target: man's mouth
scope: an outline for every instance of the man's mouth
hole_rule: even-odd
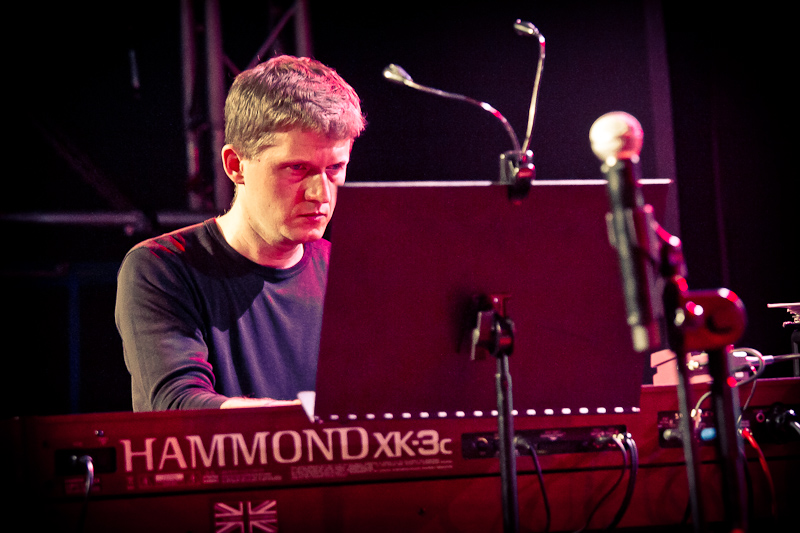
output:
[[[320,212],[313,212],[315,213],[311,213],[301,214],[300,216],[307,219],[312,220],[319,220],[327,218],[327,214]]]

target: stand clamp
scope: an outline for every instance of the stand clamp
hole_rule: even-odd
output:
[[[473,360],[485,358],[487,353],[497,358],[497,369],[495,374],[498,418],[498,437],[499,459],[502,491],[504,533],[516,533],[519,529],[519,513],[517,487],[515,437],[513,425],[512,388],[508,359],[514,348],[514,322],[508,317],[506,306],[509,299],[509,295],[492,295],[483,298],[477,314],[477,323],[472,332],[472,344],[471,355]]]

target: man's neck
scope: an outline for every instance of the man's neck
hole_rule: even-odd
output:
[[[259,237],[253,230],[239,221],[231,211],[215,219],[225,240],[239,253],[248,259],[260,265],[274,268],[285,269],[294,266],[302,259],[304,251],[303,245],[299,244],[287,247],[272,246]]]

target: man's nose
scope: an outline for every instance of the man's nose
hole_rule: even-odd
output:
[[[309,184],[305,196],[307,200],[323,203],[328,203],[331,199],[331,189],[332,185],[325,172],[321,171],[309,177]]]

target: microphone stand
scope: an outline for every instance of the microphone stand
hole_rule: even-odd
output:
[[[514,347],[514,324],[505,311],[509,295],[490,295],[484,299],[478,312],[476,327],[472,330],[471,360],[484,359],[486,351],[497,359],[495,381],[498,416],[498,434],[497,445],[500,469],[504,532],[510,533],[519,531],[519,512],[517,488],[516,454],[513,418],[512,384],[508,361]]]
[[[631,248],[630,255],[643,254],[658,276],[645,276],[635,284],[644,286],[625,287],[627,303],[631,298],[639,302],[629,308],[628,322],[632,327],[634,349],[643,353],[659,344],[658,332],[652,320],[664,313],[668,343],[678,359],[679,432],[685,457],[694,530],[702,531],[705,525],[699,485],[698,437],[692,416],[693,401],[687,361],[689,352],[704,351],[709,354],[709,373],[712,380],[711,391],[717,429],[716,445],[721,467],[725,521],[730,531],[745,531],[747,526],[746,487],[744,481],[744,457],[737,425],[740,413],[739,402],[729,364],[728,351],[744,332],[746,319],[742,302],[734,293],[726,289],[706,291],[690,291],[684,277],[686,269],[679,239],[665,231],[653,218],[652,206],[635,203],[625,208],[625,220],[620,234]],[[637,177],[639,151],[641,147],[641,127],[636,119],[624,113],[616,112],[599,117],[590,131],[593,152],[604,162],[602,170],[608,178],[609,194],[613,208],[617,188],[626,189],[626,193],[640,195]],[[650,297],[659,285],[659,281],[664,283],[660,302]],[[609,226],[609,234],[613,245],[620,246],[619,240]],[[621,259],[623,278],[627,267]]]
[[[514,326],[505,309],[508,295],[483,295],[485,300],[478,312],[477,324],[472,333],[472,359],[483,358],[485,350],[497,359],[495,382],[498,417],[498,437],[497,441],[502,489],[503,521],[504,533],[516,533],[519,528],[515,439],[513,423],[512,388],[508,359],[513,351],[514,339]],[[430,94],[471,104],[481,108],[490,113],[501,122],[511,141],[513,149],[500,155],[499,183],[507,186],[509,199],[516,204],[527,196],[535,176],[532,152],[529,148],[535,116],[537,98],[544,58],[545,39],[533,24],[517,19],[513,27],[518,35],[536,37],[539,43],[538,61],[524,145],[520,145],[518,138],[506,118],[491,105],[459,94],[444,91],[418,84],[400,65],[391,64],[384,68],[383,75],[388,81]]]
[[[697,459],[697,436],[691,416],[689,373],[687,358],[690,352],[704,351],[708,353],[709,374],[712,380],[710,389],[717,430],[716,447],[721,469],[722,493],[725,524],[729,531],[746,531],[748,524],[746,495],[747,491],[744,475],[745,465],[742,442],[737,425],[741,412],[738,395],[729,364],[729,353],[733,344],[744,332],[746,319],[743,302],[727,288],[708,291],[691,291],[682,277],[676,274],[670,281],[664,299],[673,319],[667,322],[669,339],[678,358],[679,376],[678,389],[681,412],[681,435],[687,467],[687,472],[694,494],[690,494],[692,508],[695,518],[695,531],[700,531],[704,524],[701,498],[696,484],[699,478]]]

